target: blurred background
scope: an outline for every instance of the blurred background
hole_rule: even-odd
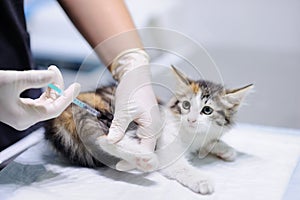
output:
[[[138,28],[149,27],[160,27],[189,39],[190,43],[183,43],[184,39],[180,42],[155,35],[148,36],[158,44],[184,51],[190,61],[199,66],[206,78],[211,79],[217,78],[228,87],[239,87],[251,83],[255,84],[255,92],[247,96],[247,104],[243,106],[239,114],[239,122],[296,129],[300,129],[300,92],[298,88],[300,84],[300,0],[229,0],[225,1],[217,0],[127,0],[127,5]],[[91,54],[91,49],[74,27],[55,0],[26,0],[26,14],[33,52],[37,65],[42,68],[50,64],[56,64],[61,68],[67,85],[75,80],[83,84],[83,89],[88,91],[95,88],[94,80],[98,80],[98,74],[105,69],[95,55]],[[203,60],[195,44],[201,44],[206,50],[217,67],[218,78],[215,75],[217,69],[206,68],[207,64]],[[184,68],[186,64],[185,60],[162,57],[158,56],[156,59]],[[110,74],[104,72],[104,76],[107,81],[111,80]],[[79,77],[77,72],[80,67],[81,72]]]

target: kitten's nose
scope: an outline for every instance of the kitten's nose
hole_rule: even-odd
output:
[[[194,119],[189,119],[188,117],[187,121],[190,123],[194,123],[198,120]]]

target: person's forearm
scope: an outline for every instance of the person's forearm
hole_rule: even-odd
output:
[[[108,66],[117,55],[123,51],[132,48],[141,48],[142,46],[141,42],[135,28],[134,24],[123,0],[59,0],[61,5],[77,28],[93,48],[95,48],[96,52],[104,63]]]

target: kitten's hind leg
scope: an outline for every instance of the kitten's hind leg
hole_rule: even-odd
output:
[[[226,161],[234,161],[236,157],[237,154],[235,149],[234,149],[224,142],[220,140],[218,140],[211,144],[213,145],[211,150],[210,153],[215,155],[220,158]]]
[[[96,118],[90,117],[90,115],[79,110],[75,110],[76,118],[77,120],[76,127],[78,135],[85,149],[97,160],[102,163],[106,165],[114,168],[117,162],[115,158],[117,158],[125,160],[135,167],[143,171],[152,171],[158,168],[158,161],[157,156],[153,152],[149,152],[144,149],[137,139],[130,138],[129,136],[125,135],[122,140],[115,144],[110,144],[107,140],[107,134],[109,130],[107,124],[101,121]]]
[[[152,152],[146,151],[139,143],[136,139],[129,138],[129,137],[125,135],[123,139],[117,143],[113,144],[111,144],[107,141],[107,137],[106,136],[102,136],[97,138],[97,141],[100,147],[106,152],[114,156],[122,159],[126,160],[116,167],[124,168],[126,168],[122,170],[128,170],[133,168],[137,168],[142,171],[147,172],[155,170],[158,168],[158,160],[156,154]],[[130,164],[125,163],[125,161],[126,161]]]
[[[97,141],[98,136],[99,137],[104,136],[108,133],[108,129],[107,125],[97,119],[90,116],[86,112],[84,116],[80,111],[76,117],[77,121],[76,126],[78,138],[81,142],[81,146],[78,150],[78,152],[88,152],[86,155],[90,155],[98,162],[99,162],[108,166],[113,166],[119,161],[118,157],[112,155],[104,151],[99,145]],[[87,156],[80,156],[84,158],[82,159],[87,159]],[[96,166],[91,164],[90,164],[89,166]],[[78,153],[78,156],[82,154]]]
[[[129,171],[135,169],[136,167],[132,164],[124,160],[122,160],[118,162],[116,166],[116,169],[119,171]]]

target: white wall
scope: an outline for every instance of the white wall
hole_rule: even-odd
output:
[[[183,33],[189,36],[202,44],[208,51],[218,66],[226,85],[233,87],[239,86],[250,83],[255,83],[255,93],[250,95],[247,101],[248,105],[243,107],[240,113],[239,121],[244,122],[275,126],[281,126],[293,128],[300,128],[300,77],[300,0],[294,0],[182,0],[180,1],[174,1],[176,6],[169,12],[162,15],[151,23],[155,25],[170,28]]]
[[[294,0],[173,0],[127,0],[130,9],[138,27],[153,26],[159,26],[181,32],[204,46],[216,63],[227,86],[236,87],[251,83],[255,83],[255,92],[247,98],[248,105],[241,110],[239,121],[244,122],[275,126],[281,126],[293,128],[300,128],[300,110],[299,106],[300,98],[299,88],[300,84],[300,0]],[[40,14],[30,20],[29,26],[32,36],[32,45],[37,54],[44,51],[49,55],[69,55],[78,57],[90,50],[62,13],[62,9],[56,9],[52,3],[52,7],[48,6],[43,9],[39,9]],[[199,54],[191,47],[189,60],[199,60]],[[178,41],[165,39],[163,42],[176,46]],[[208,77],[210,72],[199,62]],[[175,64],[184,66],[184,62]],[[61,19],[63,23],[57,23]],[[75,47],[79,43],[79,48]]]

